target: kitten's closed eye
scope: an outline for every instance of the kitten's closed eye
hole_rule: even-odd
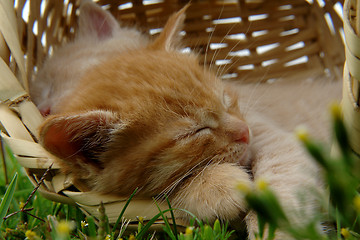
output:
[[[201,127],[197,129],[194,133],[194,134],[201,133],[199,132],[204,133],[206,131],[211,131],[211,127]]]

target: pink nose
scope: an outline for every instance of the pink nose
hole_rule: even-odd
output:
[[[245,130],[245,128],[240,130],[240,131],[235,132],[232,137],[233,141],[236,142],[240,143],[244,143],[248,144],[249,142],[249,130],[247,126]]]
[[[247,125],[243,123],[242,124],[238,124],[238,128],[233,130],[230,134],[231,140],[234,142],[240,143],[244,143],[248,144],[250,139],[249,138],[249,129]]]
[[[248,144],[250,140],[249,128],[245,122],[237,119],[232,118],[228,119],[230,120],[227,124],[226,130],[227,134],[230,138],[230,141],[238,143],[243,143]]]

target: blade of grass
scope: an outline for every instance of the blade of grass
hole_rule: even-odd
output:
[[[62,240],[62,238],[59,238],[58,233],[57,227],[58,225],[59,224],[57,219],[56,216],[48,216],[48,220],[50,228],[49,230],[51,231],[49,231],[51,238],[52,239],[59,240],[61,239]]]
[[[123,215],[131,200],[136,193],[138,189],[139,188],[136,188],[127,201],[124,206],[115,224],[114,225],[114,226],[111,233],[115,233],[116,230],[123,216]]]
[[[342,239],[341,234],[341,230],[340,215],[338,210],[336,207],[335,211],[336,221],[337,235],[337,239]]]
[[[161,216],[164,221],[166,228],[167,231],[166,231],[172,240],[178,240],[177,235],[174,235],[174,234],[168,221],[166,216],[164,215],[162,210],[160,208],[157,202],[154,200],[157,207]],[[172,209],[170,208],[171,209],[167,209],[171,212],[172,212]]]
[[[175,208],[171,209],[173,210],[177,210],[182,211],[190,215],[197,223],[201,228],[203,226],[203,222],[198,219],[194,214],[189,211],[185,209]]]
[[[75,208],[75,219],[76,219],[75,221],[77,225],[77,229],[81,229],[81,222],[85,220],[84,217],[84,216],[79,208]]]
[[[170,211],[171,217],[173,222],[174,234],[175,235],[177,240],[178,240],[178,236],[177,238],[178,235],[176,223],[174,214],[172,210]],[[165,198],[169,207],[169,209],[172,209],[172,207],[168,198],[166,194],[165,197]]]
[[[8,187],[2,200],[0,206],[0,227],[1,227],[8,210],[14,194],[16,186],[18,176],[16,172],[11,182]]]
[[[2,138],[1,136],[0,143],[0,157],[3,164],[4,177],[5,185],[8,184],[7,167],[5,159],[5,157],[4,150],[3,145],[4,147]]]
[[[63,207],[63,204],[59,203],[53,203],[55,204],[54,207],[53,212],[52,210],[52,215],[54,215],[54,216],[58,214]]]
[[[273,224],[269,224],[269,229],[268,238],[269,240],[273,240],[275,237],[275,233],[277,226]]]
[[[147,232],[151,225],[164,213],[170,211],[169,209],[164,211],[160,213],[159,213],[156,215],[151,219],[149,221],[141,230],[136,236],[136,239],[142,239],[143,235]]]
[[[258,232],[260,240],[261,239],[263,239],[264,231],[266,222],[265,221],[261,216],[260,217],[258,213],[257,217],[258,221],[258,228],[259,232]]]
[[[202,221],[201,221],[192,213],[184,209],[179,209],[176,208],[172,209],[168,209],[161,212],[156,215],[151,219],[149,221],[136,236],[136,239],[142,239],[143,236],[154,222],[163,214],[172,210],[177,210],[182,211],[188,214],[194,218],[196,220],[200,227],[202,227],[203,226]]]
[[[69,205],[65,204],[67,205],[64,205],[65,217],[66,221],[69,221],[71,213],[70,214],[70,210]]]
[[[106,213],[105,212],[105,208],[103,202],[102,203],[101,201],[100,206],[98,209],[99,214],[100,212],[100,216],[98,218],[99,222],[98,227],[98,231],[97,238],[100,239],[105,239],[108,232],[107,229],[109,225],[107,219]]]
[[[96,225],[93,217],[92,216],[88,216],[87,219],[88,225],[89,235],[90,237],[94,237],[94,239],[97,235],[96,230]]]

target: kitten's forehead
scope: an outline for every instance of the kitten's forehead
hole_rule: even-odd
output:
[[[161,121],[165,123],[169,119],[189,117],[198,121],[205,119],[214,119],[214,116],[226,110],[223,91],[225,86],[214,74],[200,66],[196,57],[192,55],[187,55],[176,52],[154,51],[144,49],[140,51],[131,51],[113,57],[86,74],[82,79],[81,88],[72,101],[78,104],[68,104],[68,111],[73,111],[93,109],[105,109],[120,112],[123,118],[133,122],[146,121],[145,125],[153,125]]]
[[[125,71],[122,77],[129,78],[126,84],[128,88],[141,88],[137,91],[156,95],[170,105],[182,105],[182,107],[187,107],[192,106],[212,108],[219,102],[223,101],[223,85],[219,79],[213,74],[198,63],[198,59],[192,55],[186,55],[178,52],[148,51],[144,50],[141,54],[137,52],[132,54],[126,55],[117,61],[124,63],[125,67],[121,71]]]

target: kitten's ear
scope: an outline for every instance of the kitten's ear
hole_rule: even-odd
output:
[[[55,115],[46,119],[40,130],[40,140],[45,149],[61,159],[66,160],[68,165],[75,164],[75,165],[80,163],[71,161],[78,161],[98,167],[101,167],[101,163],[98,158],[100,153],[104,152],[107,144],[110,140],[111,134],[113,130],[119,128],[120,124],[119,116],[111,112],[98,110],[85,113],[70,115]]]
[[[79,26],[79,35],[82,36],[96,36],[101,39],[113,36],[114,29],[118,29],[119,25],[115,18],[108,12],[96,4],[89,0],[83,0],[80,7]]]
[[[190,5],[191,4],[187,4],[180,10],[171,16],[168,20],[159,36],[153,43],[150,47],[153,49],[159,49],[169,51],[173,49],[176,45],[179,39],[179,33],[183,27],[185,18],[185,12]]]

